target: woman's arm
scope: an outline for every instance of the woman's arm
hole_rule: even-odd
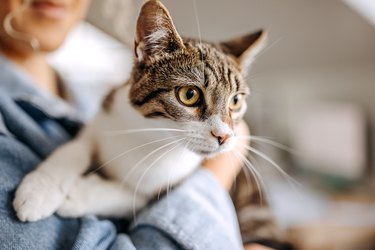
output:
[[[204,169],[200,169],[192,176],[181,185],[145,210],[135,219],[129,234],[136,247],[140,249],[166,249],[157,243],[163,237],[163,242],[168,244],[173,249],[243,249],[234,208],[227,192],[219,183],[211,173]],[[158,236],[158,240],[148,237],[154,233]]]
[[[77,247],[81,249],[133,249],[238,249],[242,248],[234,209],[227,193],[207,170],[202,169],[198,171],[181,185],[160,200],[156,202],[139,214],[130,230],[128,235],[122,234],[116,235],[115,227],[108,221],[102,221],[90,216],[79,219],[64,219],[55,215],[35,223],[23,223],[18,220],[11,205],[16,187],[22,178],[39,160],[36,156],[21,143],[12,138],[0,136],[0,202],[0,220],[2,229],[0,233],[0,250],[11,246],[15,249],[44,249]]]
[[[111,247],[115,249],[143,249],[146,243],[156,245],[151,249],[180,249],[184,247],[196,249],[242,249],[236,217],[233,206],[226,189],[215,178],[211,170],[200,169],[183,183],[161,199],[155,202],[139,214],[131,228],[128,235],[116,233],[115,227],[111,222],[88,216],[80,219],[64,219],[55,215],[34,223],[22,223],[16,217],[11,204],[14,197],[15,190],[24,176],[39,164],[42,159],[25,141],[17,138],[33,137],[33,143],[38,145],[38,138],[30,126],[20,129],[12,130],[10,135],[0,134],[0,221],[2,230],[0,232],[0,249],[12,248],[17,249],[69,249],[73,247],[81,249],[107,249]],[[5,105],[0,105],[3,114],[8,114],[3,125],[9,128],[21,127],[28,122],[20,122],[20,114],[9,112],[10,108]],[[46,147],[46,144],[39,143],[40,147]]]
[[[235,158],[233,151],[240,151],[241,154],[245,154],[245,149],[239,145],[232,151],[215,157],[203,163],[204,168],[199,170],[185,182],[163,198],[141,213],[140,218],[136,218],[130,232],[130,237],[139,248],[144,249],[166,249],[157,243],[161,241],[174,249],[241,249],[243,248],[238,227],[236,214],[230,198],[227,192],[230,188],[236,176],[241,168],[242,163],[237,156]],[[236,135],[243,136],[249,135],[249,131],[247,125],[242,121],[236,128]],[[158,235],[158,240],[154,240],[144,241],[152,234]]]

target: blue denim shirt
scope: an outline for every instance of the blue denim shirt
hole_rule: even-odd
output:
[[[229,196],[209,173],[202,169],[198,170],[183,183],[172,191],[169,195],[151,204],[138,215],[136,219],[125,232],[118,231],[112,221],[90,216],[77,219],[67,219],[54,215],[41,221],[30,223],[23,223],[18,220],[12,206],[15,189],[26,173],[32,170],[57,147],[72,138],[80,128],[80,114],[65,102],[46,93],[36,88],[31,79],[19,68],[0,55],[0,249],[136,249],[202,249],[229,250],[242,248],[235,212]]]

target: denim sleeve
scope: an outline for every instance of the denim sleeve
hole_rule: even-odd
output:
[[[202,169],[198,171],[162,199],[153,203],[139,214],[130,229],[129,234],[118,234],[113,224],[107,220],[100,220],[93,216],[89,216],[79,219],[65,219],[55,215],[40,221],[32,223],[22,223],[16,217],[11,203],[14,198],[14,192],[21,179],[39,163],[40,159],[30,149],[14,138],[0,134],[0,249],[115,249],[242,249],[235,214],[229,196],[209,173]]]
[[[213,249],[218,250],[223,249],[243,249],[241,242],[236,216],[230,197],[209,172],[203,169],[200,169],[180,186],[167,196],[160,200],[139,215],[131,227],[130,236],[134,243],[141,249],[168,249],[158,242],[169,243],[169,249]],[[155,233],[157,240],[152,240],[151,235]]]

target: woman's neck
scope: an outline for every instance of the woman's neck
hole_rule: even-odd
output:
[[[57,77],[55,73],[47,61],[47,54],[39,52],[34,52],[27,55],[20,55],[9,53],[2,51],[3,54],[9,59],[18,65],[27,72],[34,81],[37,86],[52,94],[53,95],[57,96],[59,91],[58,90],[58,83]]]

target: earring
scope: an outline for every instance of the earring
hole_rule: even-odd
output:
[[[22,6],[18,9],[9,13],[5,18],[3,23],[3,27],[5,31],[9,36],[14,38],[25,42],[29,44],[31,48],[35,51],[39,49],[40,45],[39,41],[35,38],[29,35],[15,30],[12,25],[12,21],[15,16],[17,12],[19,12],[23,11],[29,7],[32,1],[33,0],[24,0]]]

